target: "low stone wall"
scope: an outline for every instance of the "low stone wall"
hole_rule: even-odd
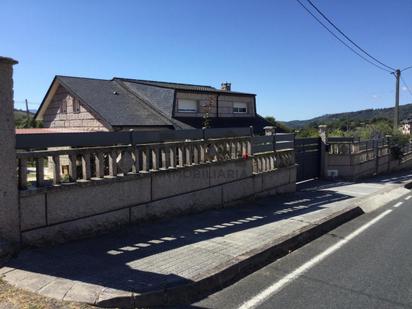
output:
[[[412,167],[412,153],[408,153],[401,160],[393,160],[390,154],[388,153],[383,155],[370,158],[365,157],[364,160],[357,160],[357,154],[328,154],[328,160],[327,171],[337,171],[337,176],[332,176],[338,178],[350,180],[354,180],[379,174],[383,174],[410,168]]]
[[[103,232],[132,223],[167,218],[187,213],[198,212],[208,209],[229,206],[243,200],[281,193],[294,192],[296,187],[296,169],[294,165],[258,173],[253,173],[252,159],[237,159],[228,161],[216,162],[146,173],[142,173],[114,178],[105,178],[98,181],[70,184],[64,184],[60,186],[20,191],[19,197],[21,225],[21,237],[23,245],[37,245],[45,243],[62,242]]]

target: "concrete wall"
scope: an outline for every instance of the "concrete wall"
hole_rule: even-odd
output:
[[[86,131],[108,131],[108,128],[105,127],[102,121],[95,116],[84,106],[80,102],[80,112],[74,112],[74,99],[64,87],[60,85],[57,90],[45,112],[43,118],[44,127],[49,128],[71,128],[80,129]],[[63,102],[66,102],[67,108],[67,112],[62,111]]]
[[[20,191],[20,210],[22,233],[22,241],[24,245],[34,245],[53,242],[61,242],[102,232],[128,224],[132,223],[171,217],[183,214],[202,211],[207,209],[230,206],[246,199],[288,192],[294,192],[296,184],[296,168],[293,166],[259,174],[252,174],[252,160],[244,160],[240,159],[230,161],[194,166],[145,174],[131,175],[114,179],[105,179],[98,182],[80,183],[72,185],[40,189],[36,191]]]
[[[345,155],[341,154],[337,155],[333,154],[328,154],[328,161],[327,170],[331,171],[335,169],[338,173],[338,178],[353,180],[361,178],[368,177],[378,174],[388,173],[405,169],[412,167],[412,153],[408,153],[400,160],[395,160],[388,154],[360,162],[355,158],[356,154],[348,155],[350,154]]]

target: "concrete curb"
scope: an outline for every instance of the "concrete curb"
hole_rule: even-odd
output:
[[[112,307],[127,308],[161,306],[173,306],[192,303],[228,286],[278,259],[299,248],[345,223],[367,212],[371,212],[404,195],[410,193],[409,189],[412,188],[412,182],[391,186],[383,190],[378,194],[372,194],[368,196],[357,198],[345,209],[328,216],[318,221],[281,238],[277,238],[272,242],[235,258],[226,264],[220,266],[196,281],[175,286],[171,286],[165,289],[141,294],[132,294],[132,296],[119,297],[98,301],[95,305],[108,308]]]
[[[371,212],[385,205],[390,202],[403,196],[412,192],[407,188],[412,187],[412,181],[410,183],[399,185],[389,187],[383,190],[377,194],[373,194],[363,197],[357,198],[355,201],[355,205],[359,207],[366,213]]]
[[[203,298],[212,293],[224,288],[270,263],[282,257],[332,230],[341,225],[365,213],[357,206],[352,206],[333,214],[281,238],[279,238],[268,244],[255,250],[247,252],[241,256],[235,258],[227,264],[221,265],[208,274],[196,281],[176,286],[172,286],[165,289],[132,296],[118,297],[99,301],[93,305],[109,308],[114,307],[126,308],[141,307],[164,306],[172,306],[192,303]]]

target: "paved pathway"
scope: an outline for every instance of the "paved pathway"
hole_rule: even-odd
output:
[[[172,287],[200,280],[239,262],[245,254],[273,241],[274,238],[282,238],[295,231],[314,224],[323,218],[351,206],[353,198],[368,195],[406,180],[412,176],[408,174],[399,174],[395,177],[388,178],[382,177],[356,184],[345,182],[316,182],[316,188],[306,183],[297,194],[262,199],[239,207],[208,211],[203,213],[151,224],[136,225],[121,231],[100,237],[47,248],[26,250],[0,270],[0,275],[7,282],[24,289],[61,300],[92,303],[100,303],[116,297],[130,296]]]

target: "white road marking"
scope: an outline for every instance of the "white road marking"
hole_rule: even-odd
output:
[[[392,207],[397,208],[403,204],[403,202],[399,202],[397,203]]]
[[[288,274],[278,281],[255,296],[241,305],[238,309],[244,309],[255,308],[255,307],[280,290],[286,285],[292,281],[300,277],[304,273],[314,266],[339,249],[344,245],[367,229],[371,226],[376,223],[384,217],[393,211],[389,209],[384,212],[359,228],[341,240],[318,255],[314,257],[296,269],[292,272]]]
[[[412,196],[411,195],[406,197],[405,196],[405,200],[409,200]]]

